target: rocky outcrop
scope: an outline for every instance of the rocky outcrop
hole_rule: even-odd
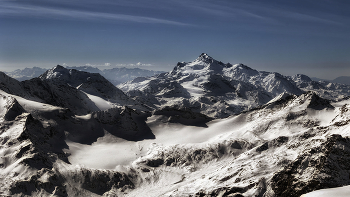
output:
[[[339,135],[332,135],[323,143],[320,146],[307,150],[299,156],[292,162],[274,175],[271,181],[271,186],[276,196],[285,196],[298,197],[306,193],[319,189],[338,187],[350,184],[350,178],[349,174],[350,170],[349,164],[350,160],[350,138],[344,138]]]

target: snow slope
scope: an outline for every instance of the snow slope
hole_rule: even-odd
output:
[[[331,196],[344,197],[348,197],[350,193],[350,186],[346,186],[342,187],[329,189],[325,189],[319,190],[302,195],[301,197],[327,197]]]

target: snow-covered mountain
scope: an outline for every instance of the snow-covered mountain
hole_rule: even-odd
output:
[[[250,68],[242,64],[233,65],[229,63],[225,64],[214,59],[206,54],[202,53],[195,61],[189,63],[179,62],[171,72],[153,77],[145,78],[137,78],[134,80],[117,86],[123,90],[130,96],[150,106],[156,107],[163,106],[171,106],[179,109],[184,108],[188,108],[195,112],[199,112],[214,118],[220,118],[227,117],[258,106],[266,103],[276,96],[284,92],[299,95],[303,92],[293,83],[288,78],[277,73],[273,73],[258,71]]]
[[[80,71],[73,69],[67,69],[61,66],[57,66],[49,70],[43,74],[39,77],[42,81],[46,81],[55,84],[66,84],[79,90],[90,95],[96,96],[110,102],[115,103],[120,105],[118,106],[123,106],[128,105],[136,107],[138,103],[134,101],[124,94],[125,93],[114,86],[114,85],[98,73],[91,73]]]
[[[350,85],[342,84],[338,83],[334,83],[326,81],[315,81],[311,80],[308,76],[300,74],[294,76],[288,77],[291,82],[293,83],[302,90],[305,91],[312,91],[317,92],[317,94],[324,98],[325,98],[333,100],[340,100],[346,98],[350,95]]]
[[[3,81],[0,87],[3,91],[31,100],[45,103],[70,109],[77,115],[82,115],[96,111],[112,108],[116,106],[129,106],[135,109],[146,110],[147,107],[130,98],[99,74],[93,73],[89,73],[72,69],[67,69],[61,66],[56,66],[38,77],[33,79],[20,82],[7,76],[3,72],[1,80]]]
[[[44,69],[39,67],[32,67],[34,68],[30,68],[18,69],[14,71],[10,72],[6,72],[7,75],[11,77],[20,81],[28,80],[33,78],[38,77],[46,71],[48,69]]]
[[[0,195],[11,196],[145,196],[153,197],[166,196],[259,196],[263,197],[298,196],[320,189],[350,185],[349,171],[350,153],[350,101],[347,86],[328,82],[315,82],[305,75],[285,76],[272,72],[257,71],[242,64],[225,64],[212,58],[206,54],[201,54],[196,60],[187,63],[181,62],[170,72],[151,77],[140,77],[119,86],[126,94],[98,73],[92,73],[56,66],[36,78],[20,82],[0,72]]]

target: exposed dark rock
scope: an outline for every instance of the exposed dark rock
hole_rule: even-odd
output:
[[[186,125],[196,126],[207,127],[206,123],[214,119],[202,114],[197,112],[193,112],[192,110],[185,108],[180,108],[175,106],[171,107],[167,106],[165,107],[157,110],[152,113],[155,115],[162,115],[168,117],[168,122],[175,123],[180,123]]]
[[[152,160],[147,160],[146,165],[152,167],[158,167],[164,163],[164,160],[162,159],[156,159]]]
[[[268,142],[265,142],[265,143],[259,146],[256,150],[257,152],[261,152],[267,150],[269,147]]]
[[[118,172],[106,170],[98,170],[82,169],[80,173],[83,175],[83,180],[75,180],[77,181],[81,181],[82,183],[82,188],[86,189],[94,193],[101,195],[108,191],[109,191],[113,188],[122,190],[123,191],[125,190],[134,188],[134,185],[130,180],[127,175]]]
[[[349,176],[350,168],[349,164],[350,162],[350,138],[344,138],[339,135],[332,135],[322,144],[319,146],[305,151],[305,153],[297,157],[297,159],[289,164],[273,176],[271,182],[271,186],[276,196],[283,196],[298,197],[305,193],[320,189],[338,187],[350,184],[350,180]],[[303,174],[307,172],[307,175]],[[309,177],[306,180],[305,177]]]

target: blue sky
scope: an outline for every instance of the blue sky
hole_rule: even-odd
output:
[[[346,0],[228,0],[166,0],[69,0],[54,1],[50,0],[8,0],[0,0],[0,70],[6,71],[35,66],[50,68],[58,64],[65,64],[69,66],[91,65],[103,68],[107,65],[114,66],[118,65],[137,66],[155,70],[170,70],[180,61],[191,61],[204,52],[218,60],[233,63],[243,63],[258,70],[275,71],[287,75],[302,73],[310,76],[330,79],[343,75],[350,75],[350,2]]]

